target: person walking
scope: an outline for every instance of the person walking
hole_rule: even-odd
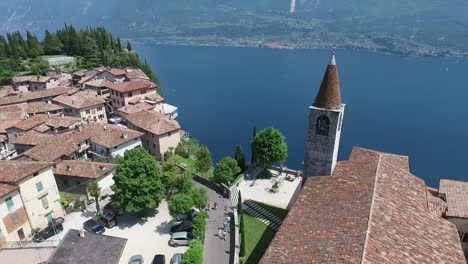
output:
[[[218,209],[217,208],[217,202],[214,202],[214,210]]]
[[[227,238],[227,233],[225,229],[223,233],[224,237],[224,240],[228,239]]]
[[[220,239],[223,239],[222,234],[223,236],[222,232],[222,228],[218,228],[218,235]]]

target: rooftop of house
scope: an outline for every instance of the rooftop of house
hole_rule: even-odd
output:
[[[58,111],[64,109],[60,106],[55,104],[50,104],[42,102],[31,102],[27,103],[23,103],[12,105],[4,106],[0,107],[0,112],[5,113],[12,113],[29,114],[44,113]]]
[[[10,185],[11,184],[0,183],[0,197],[2,197],[6,195],[19,188],[18,186]]]
[[[446,216],[449,217],[468,218],[468,182],[458,181],[455,180],[441,179],[439,185],[439,193],[445,194],[445,197],[447,205]]]
[[[22,135],[19,136],[14,139],[14,144],[34,146],[47,143],[52,142],[57,138],[54,134],[50,134],[38,132],[33,130],[31,130]]]
[[[0,90],[0,97],[4,97],[8,95],[9,94],[14,93],[15,91],[12,85],[7,85],[3,86]]]
[[[75,91],[65,94],[59,96],[54,98],[54,101],[72,108],[79,109],[102,105],[106,102],[101,96],[97,95],[95,91],[89,90],[75,90]]]
[[[94,80],[90,80],[84,83],[84,85],[86,85],[96,87],[104,87],[106,82],[108,81],[104,79],[92,79]]]
[[[22,154],[34,160],[41,161],[53,162],[63,157],[70,155],[75,152],[80,150],[80,144],[90,138],[90,136],[73,130],[72,131],[61,134],[55,136],[54,144],[47,142],[37,145]]]
[[[150,79],[144,72],[139,69],[126,69],[126,75],[127,79],[132,79],[136,78],[141,79],[150,80]]]
[[[125,128],[115,125],[93,122],[85,125],[84,126],[82,133],[89,135],[92,142],[99,145],[103,146],[107,148],[112,148],[120,145],[139,137],[144,135],[143,133],[133,130]]]
[[[119,92],[129,92],[144,89],[154,89],[158,86],[152,82],[148,81],[141,80],[143,81],[132,81],[128,82],[116,83],[107,82],[106,85],[109,89]]]
[[[32,101],[39,100],[43,98],[55,97],[56,96],[67,93],[67,92],[71,91],[71,87],[56,87],[58,88],[49,89],[33,92],[21,93],[17,93],[13,95],[10,95],[3,97],[0,98],[0,106],[5,105],[17,104],[19,103]]]
[[[115,76],[121,76],[126,75],[126,71],[123,69],[114,68],[110,68],[110,69],[105,70]]]
[[[96,77],[93,75],[86,75],[82,77],[78,82],[78,84],[84,84],[94,79]]]
[[[178,122],[174,120],[170,119],[166,116],[162,114],[152,110],[145,110],[126,116],[127,121],[135,126],[152,133],[157,135],[161,135],[170,132],[178,130],[181,128]]]
[[[0,161],[0,182],[7,183],[15,183],[33,174],[53,165],[52,163],[46,162],[31,161],[17,160],[10,160],[8,161]]]
[[[70,229],[65,235],[59,245],[47,261],[48,264],[61,264],[65,263],[70,264],[95,263],[108,264],[117,264],[119,261],[124,248],[127,242],[127,239],[105,235],[101,235],[85,232],[84,237],[80,237],[78,230]]]
[[[117,111],[125,115],[129,115],[140,112],[146,110],[150,110],[154,108],[154,106],[145,102],[139,102],[141,103],[134,104],[130,104],[117,109]]]
[[[33,82],[44,83],[50,80],[51,79],[56,79],[58,78],[48,76],[32,75],[28,75],[26,76],[17,76],[13,77],[13,83],[26,82]]]
[[[0,119],[0,134],[7,134],[6,129],[15,125],[15,124],[20,122],[24,120],[21,118],[11,118],[9,119]]]
[[[154,93],[154,94],[147,95],[145,96],[145,100],[146,100],[156,103],[164,102],[165,99],[160,95],[158,93]]]
[[[5,129],[14,128],[19,129],[23,131],[27,131],[44,123],[45,123],[48,118],[48,115],[42,114],[38,114],[33,116],[16,123],[11,126],[11,127]]]
[[[96,179],[107,174],[112,171],[117,167],[117,164],[105,163],[77,160],[64,160],[56,166],[54,170],[54,174],[59,175],[65,176],[76,177],[89,178]]]
[[[428,207],[430,211],[436,215],[441,217],[445,216],[445,214],[447,210],[447,203],[443,198],[439,197],[439,194],[437,189],[432,189],[434,188],[427,187],[427,193]]]
[[[68,128],[72,126],[78,124],[76,123],[81,123],[82,119],[78,117],[62,116],[58,116],[54,117],[50,117],[46,120],[45,125],[46,125],[53,128]]]
[[[45,124],[42,124],[38,126],[33,128],[32,131],[41,132],[39,133],[44,133],[51,130],[51,127],[50,127]]]
[[[412,263],[466,263],[455,225],[431,212],[428,207],[427,190],[424,181],[410,173],[408,157],[389,154],[358,148],[354,148],[348,161],[338,162],[332,176],[308,177],[299,196],[264,255],[260,263]]]

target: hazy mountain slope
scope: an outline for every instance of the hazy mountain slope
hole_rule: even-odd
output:
[[[464,0],[391,0],[361,0],[357,1],[341,0],[295,0],[295,13],[290,13],[291,0],[137,0],[133,1],[111,0],[1,0],[0,4],[0,32],[28,29],[40,34],[46,28],[54,29],[66,23],[72,23],[77,26],[102,25],[123,36],[134,38],[149,38],[154,41],[172,43],[246,45],[253,45],[257,43],[277,43],[288,46],[309,47],[332,46],[369,48],[396,52],[428,54],[443,54],[466,50],[468,46],[468,2]]]

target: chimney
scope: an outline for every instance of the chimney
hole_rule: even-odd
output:
[[[103,130],[107,130],[107,126],[104,125],[103,128]]]
[[[99,169],[104,170],[107,168],[103,165],[99,165]]]
[[[76,125],[75,129],[76,127],[76,131],[81,132],[82,132],[82,126],[80,125]]]
[[[79,235],[82,239],[83,238],[85,237],[85,233],[83,228],[82,227],[79,231]]]
[[[122,135],[123,140],[124,139],[127,139],[128,137],[128,135],[125,131]]]
[[[66,167],[66,171],[71,171],[71,168],[68,164]]]

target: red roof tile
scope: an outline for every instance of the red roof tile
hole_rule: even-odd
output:
[[[112,148],[116,146],[120,145],[139,137],[144,135],[143,133],[133,130],[120,127],[116,125],[98,123],[93,123],[85,124],[82,133],[88,135],[93,143],[103,146],[107,148]]]
[[[48,116],[43,114],[38,114],[31,117],[14,124],[14,125],[11,126],[11,128],[16,128],[25,131],[27,131],[31,129],[44,123],[48,118]]]
[[[407,168],[407,157],[354,148],[349,161],[339,161],[332,176],[308,177],[298,199],[288,214],[260,263],[466,263],[455,225],[430,212],[427,201],[427,193],[424,181],[411,174]]]
[[[18,189],[20,187],[8,184],[0,183],[0,197],[2,197],[12,192],[13,191]]]
[[[19,136],[15,139],[13,143],[16,144],[26,145],[35,146],[46,143],[53,142],[56,138],[56,136],[52,134],[48,134],[37,132],[33,130],[31,130],[22,135]]]
[[[89,107],[93,106],[97,106],[105,104],[105,100],[100,96],[97,95],[95,91],[89,90],[85,90],[83,91],[78,91],[58,96],[53,99],[54,101],[59,103],[76,109],[80,109]]]
[[[87,178],[91,178],[96,179],[107,174],[112,171],[117,167],[117,164],[105,163],[93,162],[89,161],[71,160],[64,160],[56,166],[54,170],[54,174],[64,176],[78,177]]]
[[[150,110],[146,110],[126,116],[127,121],[133,125],[142,129],[150,132],[157,135],[161,135],[170,132],[175,131],[180,129],[180,125],[177,121],[170,119],[166,116],[155,111]]]
[[[468,182],[457,181],[455,180],[441,179],[439,185],[439,193],[445,194],[447,206],[446,216],[451,217],[468,218]]]
[[[57,117],[51,117],[46,120],[45,125],[46,125],[53,128],[68,128],[78,123],[79,124],[81,123],[82,119],[77,117],[63,116],[59,116]]]
[[[341,107],[340,83],[339,80],[338,71],[335,60],[335,55],[333,54],[330,62],[327,68],[325,73],[318,93],[313,106],[320,108],[331,109],[337,109]]]
[[[124,115],[124,116],[140,112],[146,110],[150,110],[154,108],[154,106],[149,104],[145,102],[140,102],[140,103],[132,105],[127,105],[117,109],[117,111]]]
[[[114,90],[120,92],[129,92],[137,90],[146,89],[153,89],[157,87],[154,83],[147,81],[132,81],[134,82],[129,82],[115,83],[107,82],[106,85],[109,89]]]
[[[58,87],[56,88],[48,89],[40,91],[34,92],[20,93],[16,95],[7,96],[0,98],[0,105],[7,105],[16,104],[24,102],[36,101],[41,99],[44,98],[54,97],[68,92],[72,89],[68,87]]]
[[[0,182],[15,183],[37,172],[53,165],[52,163],[46,162],[31,161],[17,160],[11,160],[7,161],[0,161]]]

